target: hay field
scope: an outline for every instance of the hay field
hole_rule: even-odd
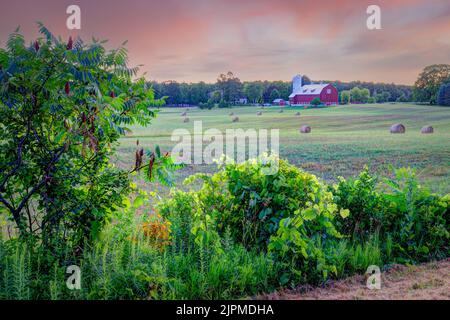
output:
[[[450,193],[450,108],[407,104],[369,104],[310,109],[286,107],[283,113],[279,113],[279,107],[267,107],[262,110],[258,107],[236,107],[229,109],[200,110],[195,108],[187,112],[190,121],[184,124],[181,114],[185,109],[176,109],[162,108],[158,116],[148,128],[132,127],[133,133],[121,140],[116,161],[120,166],[132,167],[134,160],[135,142],[138,138],[142,146],[151,147],[157,144],[165,151],[170,151],[176,143],[170,141],[172,130],[179,128],[185,128],[193,132],[194,121],[202,121],[204,130],[215,128],[224,132],[229,128],[280,129],[280,156],[299,167],[329,181],[333,181],[339,176],[349,177],[358,173],[365,165],[369,165],[372,171],[384,174],[389,173],[389,164],[396,167],[409,166],[417,168],[420,181],[440,193]],[[188,175],[198,172],[213,172],[217,168],[213,165],[190,165],[176,173],[177,186]],[[391,125],[399,122],[406,126],[406,134],[391,134],[389,130]],[[421,128],[427,125],[433,125],[435,133],[426,135],[420,133]],[[302,125],[309,125],[312,129],[311,134],[300,134],[299,130]],[[239,118],[239,122],[232,123],[231,111]],[[154,190],[157,186],[146,186],[141,180],[140,185]],[[263,115],[257,116],[257,111],[262,111]],[[298,111],[301,115],[295,116]]]

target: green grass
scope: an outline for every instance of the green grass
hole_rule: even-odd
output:
[[[407,104],[374,104],[372,105],[357,105],[312,109],[286,107],[284,113],[278,113],[279,107],[264,108],[262,116],[257,116],[256,112],[262,109],[258,107],[237,107],[230,109],[221,109],[205,110],[195,109],[188,111],[189,123],[183,123],[181,115],[184,109],[175,109],[163,108],[152,124],[148,128],[132,127],[133,133],[121,140],[116,161],[121,166],[131,167],[134,162],[135,143],[138,138],[143,147],[152,147],[158,143],[164,151],[170,151],[176,143],[170,140],[172,131],[178,128],[185,128],[193,132],[193,121],[203,121],[203,131],[214,127],[224,132],[229,128],[280,129],[280,156],[299,167],[311,172],[328,181],[334,181],[337,176],[354,176],[367,164],[371,167],[371,171],[387,174],[390,164],[396,167],[409,166],[417,168],[420,181],[436,192],[445,193],[450,191],[449,179],[450,175],[450,108],[434,106],[423,106]],[[215,172],[215,165],[190,165],[176,173],[177,182],[181,182],[188,175],[198,172]],[[406,134],[400,135],[389,134],[391,124],[402,122],[407,127]],[[433,125],[435,134],[424,135],[419,132],[424,125]],[[299,134],[299,128],[305,124],[312,126],[312,134]],[[231,123],[230,112],[234,112],[241,120],[237,123]],[[300,117],[294,116],[297,111],[301,113]],[[146,186],[141,180],[140,186]]]

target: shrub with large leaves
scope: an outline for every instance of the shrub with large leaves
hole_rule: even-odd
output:
[[[265,157],[250,160],[240,164],[226,164],[214,175],[199,174],[188,178],[187,184],[202,179],[203,185],[199,191],[189,193],[177,192],[169,204],[164,204],[160,207],[166,216],[173,216],[178,212],[178,216],[193,217],[192,224],[200,227],[192,227],[191,231],[204,233],[213,236],[218,232],[222,237],[229,235],[236,242],[244,245],[248,250],[269,251],[276,259],[283,272],[280,279],[283,284],[290,280],[306,279],[311,280],[326,277],[331,273],[336,273],[336,269],[328,255],[335,243],[341,236],[334,226],[335,216],[341,214],[344,218],[348,213],[347,209],[339,211],[333,200],[331,192],[314,175],[304,172],[284,160],[274,159],[272,155],[268,160],[278,160],[278,171],[271,175],[266,174],[266,165],[274,161],[264,161]],[[193,207],[196,215],[191,214]],[[174,221],[174,225],[180,224]]]
[[[449,195],[442,197],[431,192],[419,184],[414,170],[409,168],[396,169],[394,178],[384,180],[391,190],[383,196],[391,203],[389,213],[384,222],[385,226],[384,231],[392,237],[393,243],[393,254],[399,262],[409,261],[426,261],[434,259],[441,259],[450,256],[450,199]]]
[[[338,183],[331,189],[334,195],[334,199],[339,208],[351,210],[351,215],[345,219],[338,218],[336,222],[338,228],[343,234],[350,235],[357,240],[366,240],[369,236],[380,232],[383,225],[383,221],[389,209],[389,203],[377,190],[378,179],[370,174],[367,166],[356,178],[343,179],[341,176]]]
[[[439,196],[420,186],[414,170],[409,168],[403,168],[394,170],[392,179],[384,179],[384,185],[380,184],[376,178],[369,174],[367,167],[358,177],[346,180],[341,177],[338,184],[331,188],[335,201],[339,208],[349,210],[349,216],[345,219],[338,218],[335,225],[341,233],[347,236],[353,241],[367,241],[372,237],[378,237],[384,244],[386,255],[394,258],[395,261],[404,262],[413,262],[444,258],[450,254],[450,233],[449,196]]]
[[[248,247],[257,247],[265,250],[272,236],[276,234],[283,219],[292,219],[298,212],[311,216],[315,214],[317,206],[331,209],[332,213],[336,212],[336,207],[323,186],[314,175],[302,171],[284,160],[278,160],[278,170],[275,174],[267,175],[260,159],[253,159],[240,164],[228,164],[218,173],[204,184],[203,191],[204,202],[209,204],[215,214],[219,230],[223,232],[229,228],[235,240],[242,243]]]
[[[148,87],[143,79],[132,81],[139,69],[127,67],[127,50],[123,47],[107,52],[102,42],[84,43],[80,38],[63,42],[52,34],[41,24],[40,31],[45,36],[28,45],[18,30],[10,36],[5,49],[0,49],[0,145],[2,149],[0,156],[0,211],[7,212],[14,221],[21,235],[41,237],[45,246],[63,241],[81,246],[85,239],[96,235],[111,212],[120,207],[130,188],[127,172],[113,167],[109,161],[119,138],[126,133],[127,127],[136,124],[147,126],[155,115],[156,107],[162,104],[163,100],[156,100],[152,89]]]

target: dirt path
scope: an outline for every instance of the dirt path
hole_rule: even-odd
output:
[[[396,265],[387,272],[381,273],[381,290],[369,290],[366,286],[366,279],[364,275],[358,275],[343,280],[335,281],[322,288],[300,288],[296,290],[287,290],[265,295],[259,298],[274,300],[282,299],[287,300],[317,299],[346,300],[375,299],[382,300],[386,299],[393,300],[435,299],[444,300],[450,300],[450,259],[438,262],[434,262],[416,266],[406,266]]]

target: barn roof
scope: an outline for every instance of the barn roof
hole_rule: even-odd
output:
[[[289,96],[291,98],[296,96],[297,95],[312,95],[316,94],[319,95],[324,88],[330,84],[326,83],[324,84],[316,84],[304,85],[294,92]]]

